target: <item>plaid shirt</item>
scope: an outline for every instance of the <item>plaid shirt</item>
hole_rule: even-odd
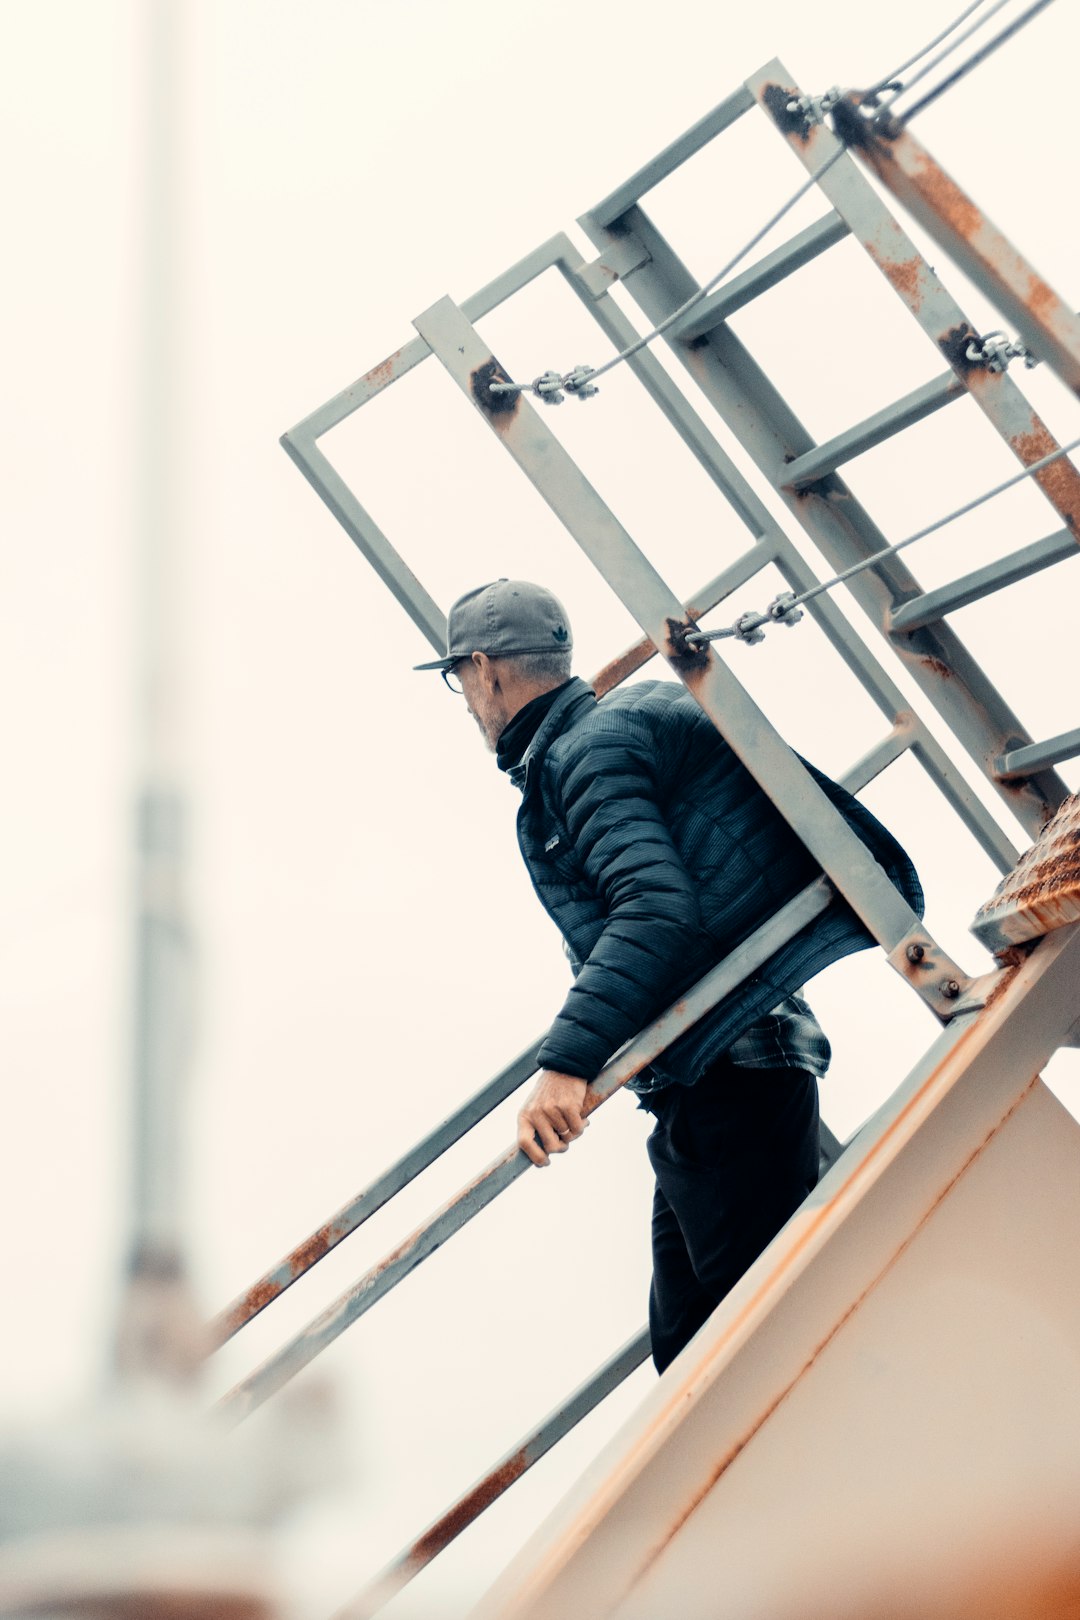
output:
[[[800,995],[790,995],[743,1032],[722,1055],[739,1069],[804,1069],[820,1079],[829,1067],[829,1038]],[[650,1092],[660,1092],[671,1083],[651,1069],[644,1069],[627,1083],[627,1090],[642,1098],[648,1098]],[[648,1108],[648,1102],[641,1102],[642,1108]]]
[[[748,1069],[800,1068],[821,1078],[827,1070],[831,1054],[828,1040],[806,1002],[797,993],[783,1001],[764,1018],[751,1025],[729,1048],[727,1056],[731,1064]]]
[[[735,1066],[748,1069],[802,1069],[821,1079],[826,1072],[831,1058],[830,1043],[805,1000],[797,992],[781,1001],[772,1011],[749,1026],[722,1056]],[[672,1082],[647,1067],[627,1083],[627,1089],[645,1100],[652,1093],[665,1089]],[[649,1107],[646,1100],[640,1106]]]

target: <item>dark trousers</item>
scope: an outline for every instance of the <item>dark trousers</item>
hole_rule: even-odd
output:
[[[817,1183],[819,1172],[819,1121],[817,1080],[797,1069],[755,1070],[737,1068],[721,1058],[692,1086],[672,1085],[650,1095],[646,1104],[656,1121],[647,1145],[656,1180],[652,1226],[654,1271],[650,1299],[652,1353],[657,1370],[662,1373]]]

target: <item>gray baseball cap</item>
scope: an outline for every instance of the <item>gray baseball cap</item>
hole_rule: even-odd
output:
[[[574,644],[566,612],[557,598],[547,589],[531,582],[503,578],[474,589],[458,599],[450,609],[447,626],[447,657],[414,666],[415,670],[444,670],[478,650],[492,658],[571,649]]]

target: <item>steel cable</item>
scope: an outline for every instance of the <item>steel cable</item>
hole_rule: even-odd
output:
[[[701,303],[743,260],[844,155],[847,147],[841,146],[801,185],[722,268],[659,324],[597,368],[580,366],[563,373],[549,370],[528,383],[493,382],[488,385],[492,393],[518,393],[530,391],[549,403],[561,400],[563,390],[586,397],[595,390],[595,381],[644,349]],[[898,68],[874,84],[866,96],[877,97],[882,89],[892,86],[901,72],[918,62],[959,27],[985,0],[974,0],[951,23]],[[881,106],[877,116],[889,110],[899,95],[947,57],[1009,1],[993,0],[990,10],[967,29],[904,87],[897,86],[893,96]],[[1040,9],[1050,0],[1038,0],[1032,11]]]
[[[1033,4],[975,52],[938,84],[926,93],[905,113],[900,116],[903,127],[945,93],[951,89],[999,48],[1003,44],[1021,30],[1040,12],[1050,4],[1052,0],[1036,0]]]
[[[771,623],[794,624],[801,615],[798,611],[802,606],[861,572],[878,564],[919,540],[925,538],[1051,465],[1080,447],[1080,436],[1044,457],[1032,463],[1013,476],[896,543],[877,552],[835,575],[798,594],[784,592],[762,613],[751,612],[743,614],[733,625],[713,632],[688,632],[687,641],[697,645],[722,639],[761,640],[764,627]]]
[[[1010,0],[991,0],[988,10],[932,59],[921,66],[898,91],[892,102],[908,93],[914,85],[923,79],[957,50],[997,13],[1010,3]],[[915,61],[919,61],[928,52],[923,52]],[[961,18],[952,27],[958,26]]]

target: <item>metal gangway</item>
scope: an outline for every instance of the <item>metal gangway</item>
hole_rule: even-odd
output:
[[[826,1530],[835,1511],[874,1549],[870,1570],[891,1570],[879,1527],[936,1485],[979,1495],[956,1462],[992,1426],[976,1517],[1008,1477],[1031,1485],[1035,1459],[1062,1464],[1051,1437],[1077,1435],[1080,1323],[1075,1256],[1080,1229],[1080,1129],[1037,1078],[1080,1016],[1080,815],[1054,765],[1080,754],[1080,728],[1041,741],[1031,736],[953,628],[961,610],[1073,556],[1080,539],[1080,472],[1025,396],[1017,371],[1040,361],[1080,395],[1080,322],[918,142],[882,85],[863,95],[810,96],[773,60],[579,220],[595,259],[559,232],[460,304],[443,297],[415,319],[416,336],[284,435],[284,448],[424,638],[442,653],[445,613],[336,468],[319,441],[426,361],[436,360],[458,387],[460,408],[510,456],[640,626],[641,637],[594,674],[598,695],[659,661],[686,685],[816,858],[823,875],[611,1061],[589,1092],[594,1108],[839,896],[865,923],[886,961],[941,1025],[924,1059],[845,1147],[829,1135],[824,1179],[482,1606],[484,1617],[845,1614],[814,1596],[836,1572]],[[956,962],[886,880],[739,678],[746,646],[797,630],[803,611],[883,716],[881,739],[841,776],[855,793],[909,755],[1004,881],[980,914],[970,961]],[[928,381],[826,441],[817,443],[730,321],[848,238],[909,314],[912,337],[941,369]],[[968,399],[1050,506],[1052,529],[945,585],[924,591],[892,541],[843,476],[849,462]],[[598,378],[623,363],[747,533],[746,547],[683,600],[569,455],[553,406],[570,394],[589,412]],[[649,212],[650,192],[709,152],[744,118],[762,120],[809,176],[795,195],[821,198],[827,210],[776,249],[730,264],[715,286],[699,284]],[[484,1169],[221,1401],[236,1423],[270,1397],[529,1168],[515,1147]],[[212,1324],[215,1344],[225,1343],[532,1076],[539,1038],[226,1308]],[[372,1614],[646,1358],[643,1329],[404,1549],[342,1615]],[[545,276],[590,316],[612,356],[603,366],[514,378],[482,335],[483,322]],[[1017,337],[978,330],[914,240],[889,195],[997,306]],[[729,599],[771,568],[785,585],[769,606],[731,618]],[[994,794],[1037,848],[1024,860],[988,804]],[[720,440],[723,425],[776,499],[764,500]],[[763,1500],[785,1525],[785,1558],[760,1533]],[[881,639],[880,657],[838,602],[842,590]],[[724,1568],[723,1600],[693,1577],[704,1566]],[[1001,1335],[1001,1356],[973,1355],[987,1333]],[[871,1513],[867,1485],[873,1458],[883,1459]],[[656,334],[629,318],[622,288]],[[852,1612],[874,1610],[872,1582]]]

